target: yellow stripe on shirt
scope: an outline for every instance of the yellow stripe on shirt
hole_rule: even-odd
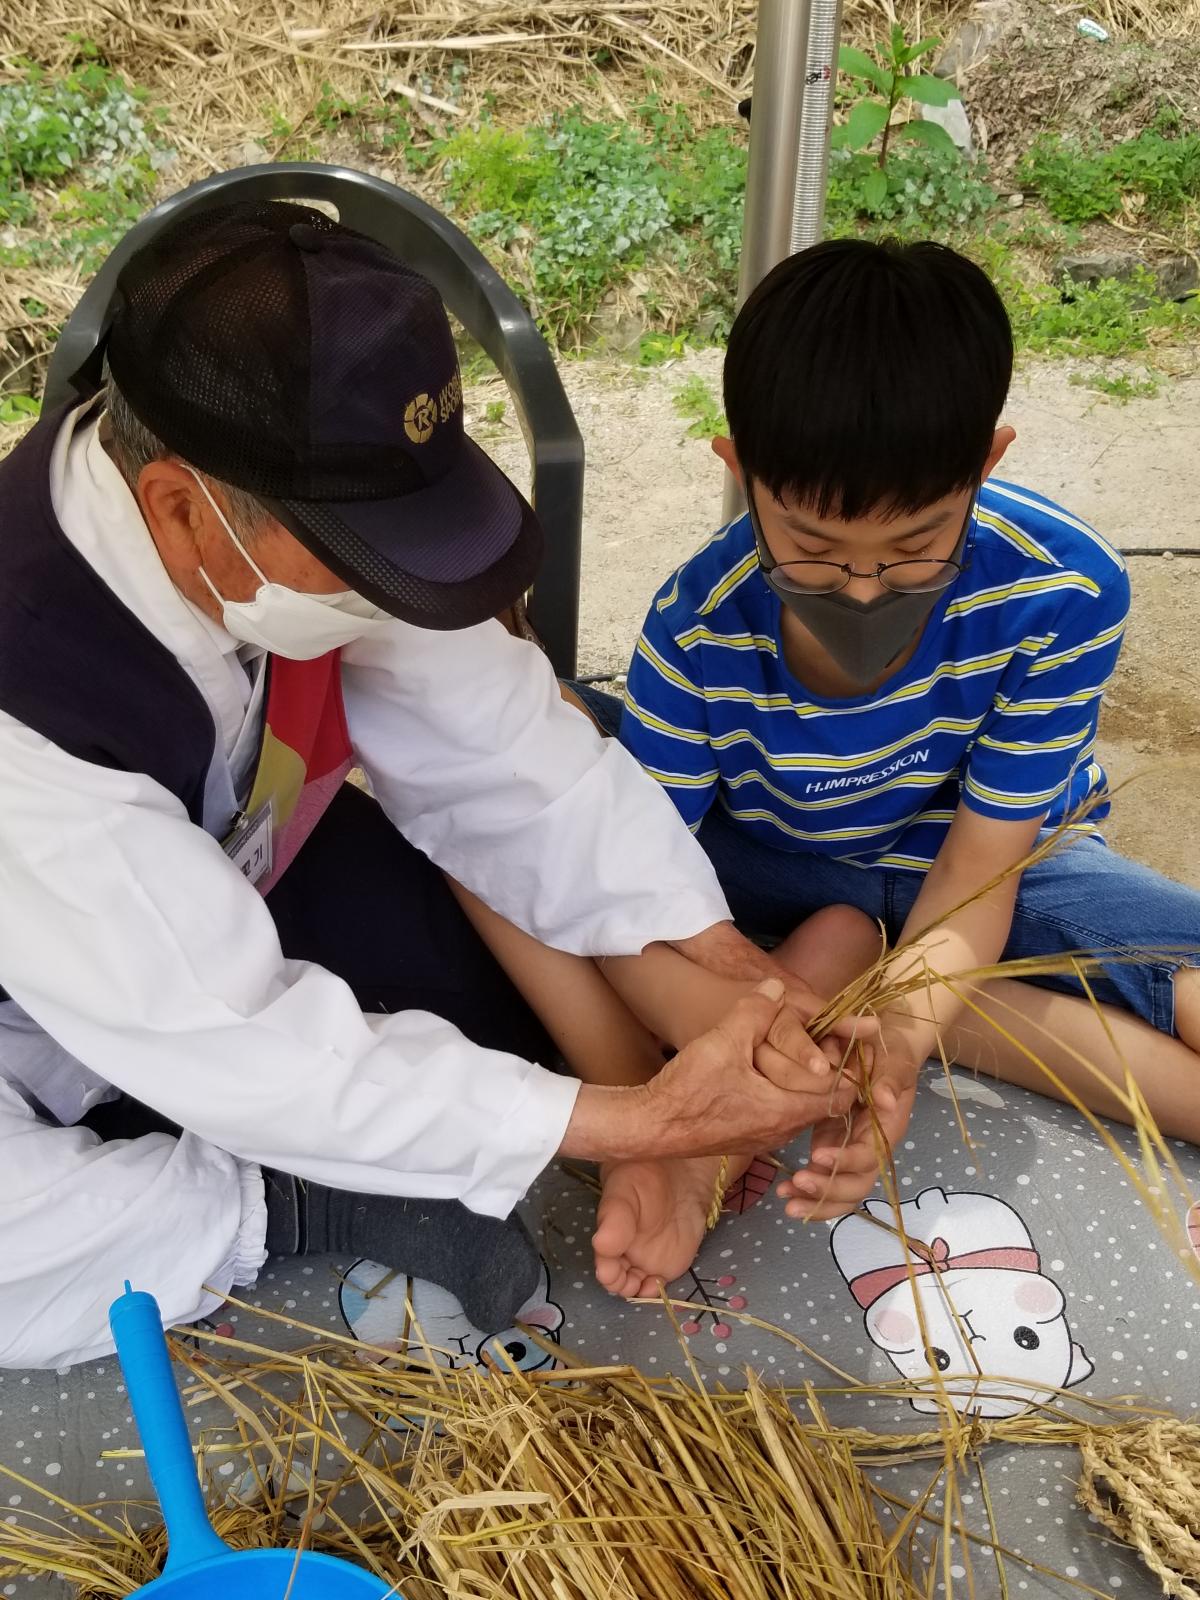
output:
[[[1035,579],[1021,579],[1009,584],[983,589],[950,604],[946,610],[946,617],[966,615],[977,610],[1003,604],[1011,600],[1037,594],[1065,590],[1077,590],[1097,597],[1101,592],[1099,585],[1081,573],[1062,572]]]

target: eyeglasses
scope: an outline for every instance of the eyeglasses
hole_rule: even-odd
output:
[[[799,560],[779,563],[774,560],[765,541],[751,489],[747,496],[760,566],[778,588],[797,594],[832,594],[844,589],[853,578],[874,578],[888,591],[905,594],[940,592],[953,584],[969,563],[968,537],[971,531],[975,508],[975,496],[971,500],[956,546],[964,555],[964,559],[908,559],[880,563],[865,573],[848,564],[819,560]]]

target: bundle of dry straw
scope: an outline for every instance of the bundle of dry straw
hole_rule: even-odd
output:
[[[900,1551],[912,1532],[884,1534],[878,1502],[845,1439],[825,1426],[814,1398],[814,1421],[800,1426],[784,1397],[752,1379],[745,1393],[709,1396],[698,1383],[654,1382],[627,1368],[495,1373],[399,1363],[338,1341],[284,1356],[223,1339],[204,1359],[176,1346],[195,1377],[190,1398],[220,1401],[230,1420],[205,1431],[204,1463],[214,1464],[231,1451],[252,1463],[251,1491],[215,1511],[217,1531],[242,1548],[307,1543],[366,1564],[411,1600],[454,1594],[532,1600],[681,1600],[781,1600],[800,1591],[839,1600],[915,1600],[920,1592]],[[126,1595],[157,1573],[165,1549],[161,1531],[104,1533],[88,1513],[70,1508],[92,1524],[85,1537],[37,1520],[0,1526],[0,1568],[69,1575],[86,1598]],[[349,1484],[358,1514],[339,1498]]]
[[[473,1595],[498,1600],[790,1600],[919,1600],[940,1580],[954,1593],[949,1567],[980,1548],[1008,1594],[1007,1563],[1046,1570],[964,1525],[955,1475],[964,1460],[978,1466],[986,1444],[1078,1445],[1086,1466],[1081,1497],[1114,1531],[1136,1543],[1178,1596],[1195,1596],[1176,1567],[1169,1507],[1144,1479],[1163,1472],[1193,1510],[1200,1501],[1200,1427],[1128,1414],[1115,1421],[1034,1414],[987,1423],[962,1419],[947,1405],[939,1427],[917,1434],[880,1434],[831,1424],[817,1389],[767,1388],[751,1373],[744,1391],[707,1390],[700,1380],[651,1379],[627,1367],[485,1372],[409,1362],[304,1328],[315,1341],[287,1354],[201,1332],[202,1351],[176,1343],[175,1355],[189,1369],[188,1402],[221,1411],[202,1434],[201,1471],[235,1460],[246,1470],[213,1513],[217,1531],[237,1548],[314,1547],[359,1562],[411,1600]],[[82,1600],[125,1597],[159,1573],[165,1553],[164,1530],[105,1525],[91,1510],[58,1500],[63,1518],[9,1518],[0,1528],[0,1576],[22,1573],[66,1575]],[[904,1502],[871,1484],[865,1466],[928,1457],[937,1464],[933,1479],[918,1503]],[[1116,1484],[1130,1511],[1121,1525],[1110,1509],[1107,1490]],[[877,1385],[860,1393],[895,1397],[899,1390]],[[946,1509],[937,1516],[928,1507],[940,1488]]]

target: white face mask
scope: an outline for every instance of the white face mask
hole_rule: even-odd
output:
[[[223,597],[201,566],[199,575],[221,607],[223,624],[233,638],[291,660],[311,660],[333,651],[367,634],[380,624],[393,620],[389,614],[352,591],[316,595],[291,589],[268,579],[242,543],[198,473],[189,468],[230,539],[261,583],[252,601],[233,602]]]

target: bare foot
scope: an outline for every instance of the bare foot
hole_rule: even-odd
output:
[[[631,1298],[657,1293],[660,1284],[680,1277],[692,1264],[704,1235],[720,1165],[719,1157],[617,1163],[604,1169],[596,1232],[593,1236],[596,1276],[601,1285],[615,1295]],[[734,1182],[748,1167],[749,1161],[735,1158],[730,1165],[729,1182]]]

